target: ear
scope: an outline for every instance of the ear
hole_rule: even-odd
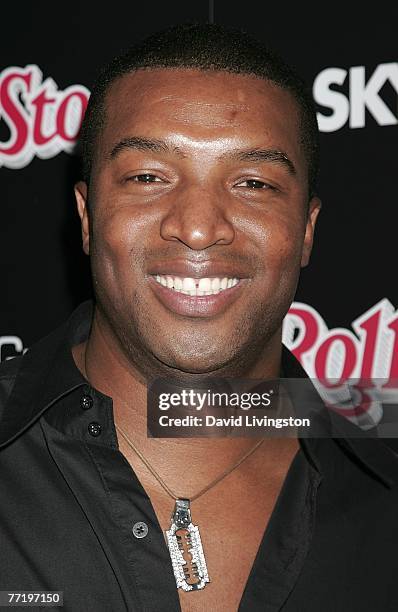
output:
[[[74,189],[77,206],[78,213],[81,221],[82,241],[83,250],[88,256],[89,252],[89,218],[87,204],[87,197],[88,191],[86,182],[80,181],[75,185]]]
[[[319,213],[321,209],[321,202],[319,198],[314,196],[309,202],[309,206],[303,248],[302,254],[301,267],[307,266],[309,262],[313,244],[313,240],[315,227],[317,218]]]

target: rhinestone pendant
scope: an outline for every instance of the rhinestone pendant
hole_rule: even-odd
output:
[[[177,499],[171,521],[170,529],[165,531],[177,587],[187,591],[191,591],[203,589],[210,580],[208,574],[207,567],[198,526],[193,525],[191,518],[190,503],[189,499]]]

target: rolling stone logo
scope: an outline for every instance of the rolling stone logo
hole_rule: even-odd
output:
[[[283,342],[297,358],[313,381],[326,404],[364,429],[369,429],[379,423],[383,415],[382,403],[398,404],[397,394],[398,388],[398,313],[388,299],[383,299],[351,323],[353,331],[343,328],[328,329],[324,321],[317,311],[309,305],[297,302],[293,303],[284,321],[283,332]]]
[[[52,158],[62,151],[71,152],[76,141],[90,93],[88,89],[81,85],[71,85],[61,92],[52,78],[43,79],[42,73],[37,65],[29,65],[24,68],[16,67],[9,67],[0,74],[0,118],[6,125],[9,131],[9,140],[0,143],[0,166],[17,169],[27,166],[35,156],[44,159]]]

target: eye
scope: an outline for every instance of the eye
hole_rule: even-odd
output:
[[[129,178],[128,180],[135,182],[149,183],[156,182],[163,182],[160,178],[155,175],[148,173],[143,173],[145,174],[141,174],[130,177]]]
[[[240,187],[252,189],[273,189],[273,187],[267,183],[264,182],[260,180],[252,179],[247,179],[236,185],[236,187]]]

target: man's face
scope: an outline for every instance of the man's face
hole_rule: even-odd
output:
[[[299,112],[291,94],[261,79],[249,76],[191,70],[139,70],[117,80],[107,93],[105,125],[99,137],[89,192],[90,216],[85,209],[87,191],[84,183],[76,186],[79,211],[83,221],[84,250],[90,253],[94,284],[101,324],[115,336],[128,358],[137,364],[140,359],[189,372],[228,372],[234,365],[254,362],[271,342],[280,342],[281,323],[294,297],[300,270],[308,262],[319,201],[313,198],[308,209],[307,165],[300,141]]]

